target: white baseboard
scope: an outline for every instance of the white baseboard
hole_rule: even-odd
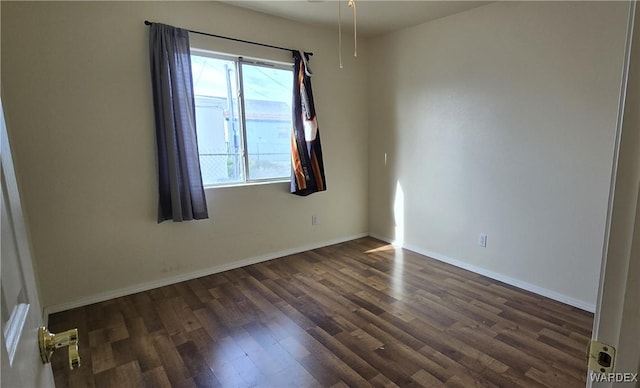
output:
[[[371,237],[375,238],[406,249],[451,265],[467,270],[510,285],[560,302],[595,314],[596,304],[585,302],[551,290],[499,273],[458,260],[454,259],[442,254],[408,244],[398,243],[392,239],[374,234],[370,234]]]
[[[327,246],[345,242],[368,236],[368,233],[365,233],[306,245],[236,261],[219,266],[204,269],[174,276],[119,289],[89,296],[65,303],[44,307],[44,319],[47,320],[49,315],[55,313],[100,302],[157,288],[201,277],[258,263]]]
[[[400,244],[389,238],[380,235],[363,233],[342,238],[311,244],[245,259],[222,265],[162,279],[89,296],[65,303],[44,307],[44,320],[49,320],[47,315],[104,301],[177,283],[258,263],[327,246],[357,239],[368,236],[384,241],[420,254],[490,278],[581,309],[590,312],[595,312],[595,304],[585,302],[539,286],[451,258],[447,256],[408,244]]]

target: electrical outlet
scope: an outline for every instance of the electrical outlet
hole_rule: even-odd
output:
[[[311,224],[315,226],[316,225],[318,224],[318,217],[316,215],[312,215],[311,220]]]
[[[478,244],[478,245],[482,247],[486,247],[487,245],[487,235],[482,233],[479,235]]]

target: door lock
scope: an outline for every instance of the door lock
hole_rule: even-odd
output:
[[[612,373],[614,368],[616,348],[606,344],[593,340],[589,344],[587,350],[588,368],[599,373]]]
[[[55,334],[50,332],[44,326],[39,328],[39,343],[41,359],[43,363],[51,363],[51,357],[55,350],[64,347],[68,347],[69,367],[71,370],[80,367],[80,358],[78,350],[78,330],[74,329],[68,330],[64,332]]]

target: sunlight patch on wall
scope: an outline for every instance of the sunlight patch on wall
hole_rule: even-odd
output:
[[[394,243],[401,246],[404,242],[405,226],[405,205],[404,192],[401,185],[399,181],[397,181],[393,210],[394,214],[395,232]]]

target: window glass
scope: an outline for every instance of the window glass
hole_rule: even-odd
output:
[[[236,65],[234,61],[198,56],[192,56],[192,66],[196,111],[196,124],[202,176],[204,185],[236,183],[244,181],[244,173],[242,151],[242,133],[239,119]]]
[[[248,175],[250,179],[284,178],[290,176],[290,137],[292,122],[291,118],[292,80],[292,71],[250,64],[243,63],[242,68],[245,108],[246,140],[248,163]]]

